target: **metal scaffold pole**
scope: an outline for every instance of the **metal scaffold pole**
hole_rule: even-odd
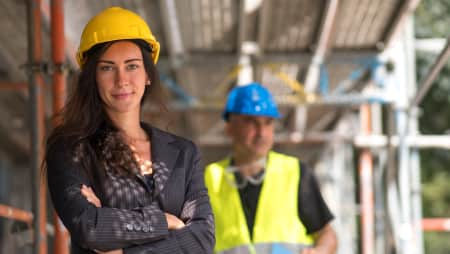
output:
[[[44,130],[44,123],[45,113],[44,115],[43,81],[41,73],[43,69],[41,62],[42,58],[41,31],[41,0],[28,0],[26,5],[27,11],[28,43],[28,61],[27,68],[29,83],[29,99],[31,143],[31,161],[30,168],[32,177],[31,178],[33,201],[33,224],[34,238],[33,251],[37,254],[47,254],[46,224],[46,190],[44,181],[41,180],[40,168],[43,157]]]
[[[415,68],[414,37],[412,17],[408,18],[396,44],[391,48],[387,54],[394,62],[395,69],[390,81],[390,85],[395,88],[395,100],[393,105],[397,148],[397,171],[389,174],[396,179],[388,179],[388,187],[389,213],[392,229],[394,235],[397,253],[408,253],[423,254],[423,249],[422,228],[415,226],[416,222],[421,221],[421,214],[416,211],[421,211],[420,184],[420,173],[419,156],[418,151],[411,142],[411,138],[417,138],[418,130],[417,116],[411,114],[409,106],[411,100],[416,92]]]
[[[360,195],[361,215],[361,230],[362,248],[361,253],[366,254],[374,254],[374,208],[373,173],[373,157],[370,150],[366,148],[361,151],[359,162]],[[361,130],[365,135],[369,135],[371,132],[371,114],[370,105],[360,105]]]
[[[64,0],[51,0],[51,33],[52,55],[52,59],[54,68],[52,77],[53,87],[53,113],[58,113],[63,107],[66,96],[65,77],[65,48],[64,17]],[[57,215],[55,211],[53,211],[54,223],[55,230],[54,237],[54,254],[69,254],[69,235],[66,229]],[[56,126],[59,122],[59,118],[54,118],[53,125]]]

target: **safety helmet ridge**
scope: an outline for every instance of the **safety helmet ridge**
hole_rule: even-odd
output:
[[[118,7],[110,7],[97,14],[87,23],[82,33],[78,50],[76,55],[79,66],[82,67],[85,61],[85,53],[94,46],[98,44],[117,40],[136,39],[142,39],[148,43],[152,51],[151,53],[153,62],[156,64],[158,60],[160,49],[160,45],[154,36],[144,19],[132,11]]]
[[[265,116],[274,118],[278,118],[281,116],[279,112],[276,104],[274,99],[268,90],[259,83],[251,83],[246,85],[234,87],[229,93],[225,109],[222,115],[223,119],[227,122],[230,113],[242,114],[246,115]]]

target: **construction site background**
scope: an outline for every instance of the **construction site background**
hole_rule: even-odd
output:
[[[406,32],[401,33],[396,54],[389,55],[389,62],[382,58],[373,58],[357,67],[346,82],[334,82],[345,86],[354,80],[357,93],[333,97],[322,97],[331,101],[314,101],[310,104],[328,104],[344,110],[323,119],[312,127],[336,126],[333,130],[305,137],[300,135],[278,136],[276,148],[283,152],[299,156],[313,163],[325,194],[332,208],[336,208],[337,228],[341,242],[339,253],[402,253],[429,253],[450,254],[450,141],[450,121],[450,67],[448,63],[449,52],[450,0],[421,0],[414,13],[414,19],[406,18]],[[37,186],[30,186],[30,181],[37,172],[30,173],[27,164],[14,165],[7,151],[0,151],[0,253],[40,253],[33,238],[33,219],[31,213]],[[178,98],[177,104],[173,105],[176,124],[171,126],[182,135],[187,133],[180,129],[187,124],[192,129],[199,125],[212,126],[209,139],[197,139],[204,155],[204,164],[222,157],[225,150],[219,135],[221,124],[213,125],[200,115],[217,114],[218,105],[208,104],[209,109],[192,107],[192,112],[201,114],[190,117],[182,108],[191,106],[194,98],[181,89],[167,70],[161,77],[170,98]],[[406,107],[410,104],[395,105],[401,98],[360,97],[364,86],[368,83],[373,87],[377,87],[376,75],[371,75],[381,68],[387,84],[402,83],[401,89],[409,89],[408,85],[415,85],[413,95],[424,84],[430,85],[422,98],[417,97],[417,111]],[[270,73],[269,86],[305,95],[304,87],[297,79],[305,71],[288,64],[284,66],[257,64],[260,77]],[[348,134],[358,120],[367,116],[367,112],[373,116],[373,125],[384,131],[389,128],[391,113],[403,120],[396,122],[398,128],[408,126],[415,129],[415,124],[404,124],[410,117],[417,121],[418,134],[405,130],[401,133],[377,133],[380,141],[363,135],[361,140],[340,134]],[[358,175],[359,159],[368,158],[373,166],[374,203],[381,206],[369,211],[374,219],[367,229],[362,219],[364,212],[363,201],[359,200],[361,183]],[[408,177],[419,179],[419,186],[395,189],[397,197],[414,197],[410,199],[396,199],[401,207],[405,204],[408,208],[389,210],[385,197],[389,187],[382,177],[392,161],[396,170],[392,176],[394,188]],[[193,76],[220,83],[219,88],[226,87],[247,72],[245,64],[237,66],[224,65],[223,72],[229,71],[222,80],[205,75],[195,75],[187,69],[172,76],[195,80]],[[55,234],[60,231],[57,219],[55,224],[51,204],[47,204],[47,223],[40,231],[41,240],[46,243],[45,253],[63,253],[55,250]],[[172,45],[161,68],[169,69],[180,64],[178,54],[183,51],[168,41],[177,37],[170,34],[165,45]],[[48,74],[44,81],[50,83],[50,75],[57,74],[59,69],[69,76],[74,73],[57,64],[51,72],[44,66],[30,66]],[[27,84],[16,83],[14,89],[23,97],[28,96]],[[167,3],[185,5],[186,1],[162,1],[156,1],[165,9],[173,11]],[[9,7],[37,1],[5,1],[1,4]],[[412,210],[417,224],[406,222],[402,216],[405,209],[407,217]],[[320,68],[326,67],[327,62],[322,59],[319,65],[312,60],[304,65]],[[415,0],[393,1],[400,6],[414,6]],[[324,0],[328,9],[332,3],[347,4],[351,1]],[[412,173],[419,164],[419,176],[401,176],[402,172]],[[367,5],[371,3],[390,5],[388,1],[360,1]],[[37,16],[49,17],[49,9],[44,8]],[[29,161],[27,156],[15,154],[16,160]],[[434,81],[426,82],[433,70],[437,71]],[[370,231],[371,245],[367,247],[365,235]],[[388,159],[391,147],[397,159]],[[222,89],[211,91],[204,89],[207,94],[220,93]],[[319,87],[314,95],[325,91],[327,87]],[[277,1],[281,3],[300,3],[305,1]],[[209,66],[203,62],[205,69],[203,74],[209,73]],[[287,106],[292,106],[288,99],[299,99],[290,97],[284,100]],[[8,136],[2,133],[1,142],[8,140]],[[410,62],[406,59],[412,55],[417,60]],[[261,12],[271,12],[270,8],[262,8]],[[30,126],[33,120],[25,120],[26,126]],[[45,127],[50,128],[51,122],[49,117]],[[47,7],[55,1],[49,1],[44,1]],[[174,24],[166,22],[165,30]],[[328,115],[319,109],[317,115]],[[219,5],[218,1],[202,1]],[[28,67],[24,64],[20,67],[23,72]],[[430,138],[434,144],[426,143],[426,138]],[[18,148],[12,147],[12,151],[21,150],[20,143]],[[394,90],[394,95],[406,95],[399,92]],[[295,75],[287,75],[294,68]],[[280,129],[290,124],[281,123]],[[315,45],[310,51],[319,51]],[[342,198],[350,201],[343,205]],[[401,78],[391,77],[392,72]],[[335,167],[343,171],[331,171]],[[246,56],[245,60],[251,61],[251,57]],[[384,140],[387,135],[393,140]],[[418,248],[412,250],[411,243]],[[235,3],[230,0],[221,3]],[[238,3],[252,2],[243,0]],[[263,3],[275,3],[267,0]],[[422,234],[424,246],[422,251]],[[28,112],[25,107],[21,111]],[[13,125],[21,125],[13,121]],[[398,169],[405,166],[406,170]]]

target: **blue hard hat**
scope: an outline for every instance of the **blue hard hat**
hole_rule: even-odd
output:
[[[274,99],[268,90],[258,83],[251,83],[246,85],[234,87],[230,92],[228,96],[227,102],[222,116],[225,121],[228,121],[229,113],[234,113],[239,114],[261,116],[265,116],[275,118],[279,118],[280,114]]]

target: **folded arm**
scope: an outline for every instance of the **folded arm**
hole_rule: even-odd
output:
[[[71,157],[71,152],[62,145],[52,149],[46,158],[47,168],[47,174],[49,189],[54,206],[57,212],[64,224],[70,232],[72,239],[82,247],[87,249],[104,251],[124,248],[158,240],[167,237],[168,233],[168,227],[165,215],[156,202],[152,203],[151,205],[130,210],[102,207],[100,208],[88,202],[81,192],[82,185],[91,186],[90,182],[84,175],[80,163],[74,161]]]
[[[124,253],[129,254],[158,253],[165,253],[169,254],[182,253],[213,253],[215,241],[214,232],[214,222],[208,194],[204,182],[204,172],[199,163],[199,156],[195,148],[195,150],[190,171],[191,173],[188,182],[188,186],[185,200],[180,217],[181,220],[185,223],[185,227],[175,230],[170,230],[168,237],[158,241],[142,245],[124,249]]]

